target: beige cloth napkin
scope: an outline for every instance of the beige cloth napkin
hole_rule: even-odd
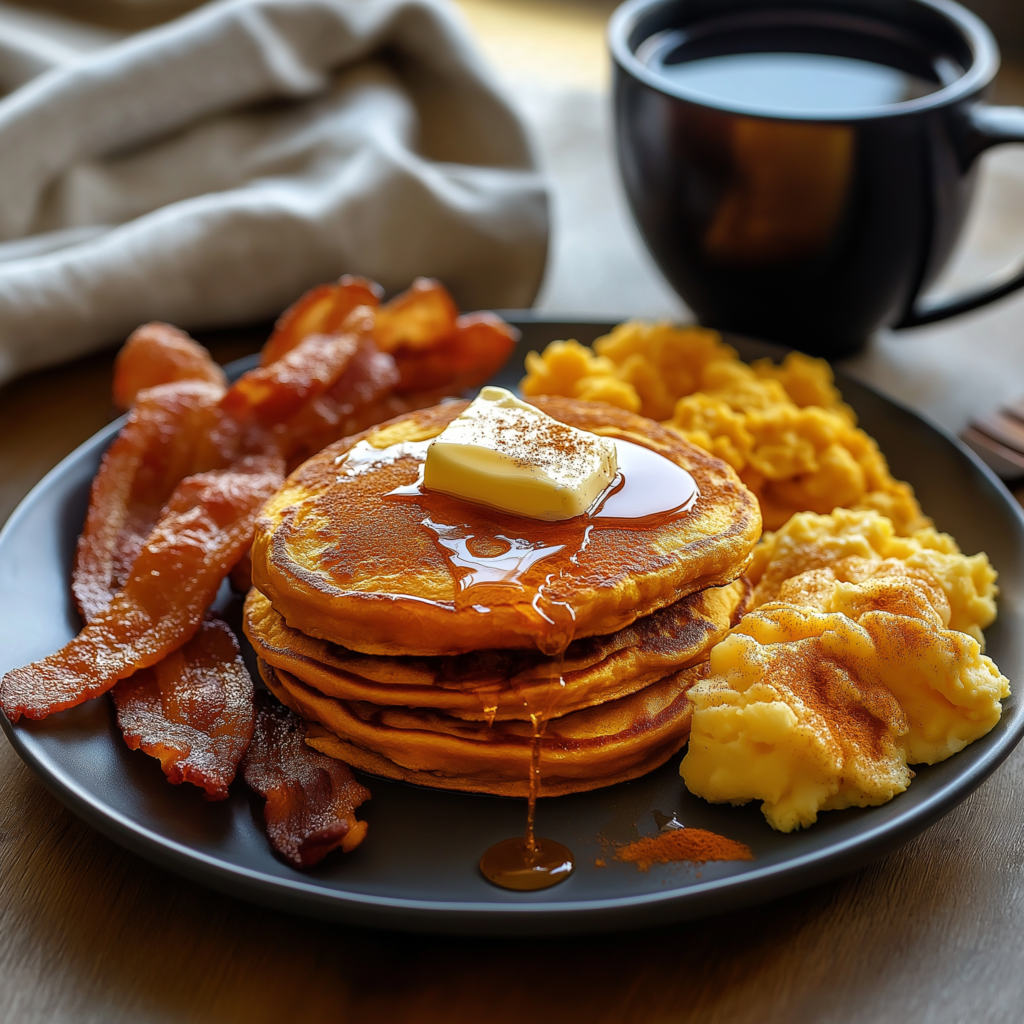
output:
[[[0,5],[0,87],[22,84],[0,100],[0,380],[120,339],[141,322],[157,318],[191,328],[250,322],[274,315],[311,285],[349,271],[368,275],[395,291],[420,274],[442,278],[465,308],[530,305],[541,280],[547,243],[547,193],[522,126],[476,55],[455,10],[443,0],[221,0],[160,27],[102,46],[92,39],[76,53]]]

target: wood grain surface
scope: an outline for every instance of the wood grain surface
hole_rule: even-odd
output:
[[[658,931],[547,940],[480,940],[397,935],[313,922],[237,902],[147,864],[90,829],[50,797],[4,741],[0,742],[0,1020],[15,1022],[355,1022],[524,1024],[819,1021],[837,1022],[1018,1021],[1024,1013],[1024,973],[1020,966],[1024,936],[1024,748],[967,802],[898,853],[839,881],[755,909]],[[0,515],[4,518],[38,477],[109,419],[110,352],[24,379],[0,390]],[[211,347],[222,362],[253,349],[253,337],[242,333],[214,338]]]

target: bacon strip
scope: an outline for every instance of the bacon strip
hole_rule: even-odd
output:
[[[221,410],[241,422],[252,419],[264,427],[286,421],[305,404],[318,398],[343,374],[357,350],[359,339],[351,334],[331,335],[315,334],[306,338],[276,362],[247,372],[228,390],[221,402]]]
[[[279,360],[312,334],[331,334],[340,330],[349,314],[358,306],[377,306],[384,292],[376,283],[365,278],[345,275],[336,284],[318,286],[307,292],[281,315],[261,353],[261,366],[266,367]]]
[[[255,720],[252,680],[240,654],[238,642],[230,628],[222,620],[207,618],[192,639],[151,668],[143,669],[117,683],[112,692],[119,726],[130,749],[141,749],[158,760],[172,785],[188,782],[202,788],[208,801],[225,799],[239,763],[252,737]]]
[[[274,850],[297,869],[313,866],[336,847],[348,853],[365,838],[368,823],[355,819],[355,809],[371,797],[369,791],[355,780],[347,764],[310,749],[305,742],[306,727],[303,720],[264,691],[256,693],[257,713],[254,735],[242,765],[245,781],[254,790],[267,798],[264,815],[268,837]]]
[[[36,720],[99,695],[139,669],[150,667],[194,636],[222,580],[250,547],[256,513],[283,481],[283,466],[279,457],[250,457],[228,470],[195,475],[181,482],[133,566],[131,577],[106,608],[99,612],[78,636],[57,653],[31,665],[7,673],[0,684],[0,707],[14,723],[23,715]]]
[[[386,352],[394,352],[401,348],[431,348],[439,341],[452,335],[455,331],[458,311],[451,296],[440,282],[426,278],[417,278],[409,289],[378,308],[375,312],[374,338],[380,349]]]
[[[360,431],[395,414],[386,403],[398,378],[398,372],[391,356],[378,350],[370,337],[365,336],[360,339],[350,362],[343,373],[321,397],[305,404],[277,433],[276,440],[286,458],[290,469],[335,440]]]
[[[123,585],[132,565],[167,500],[181,480],[194,473],[227,465],[230,460],[227,445],[217,448],[215,427],[216,407],[224,392],[220,385],[193,381],[155,387],[142,393],[120,433],[104,455],[99,472],[93,481],[87,518],[78,542],[72,588],[80,612],[87,623],[107,607],[114,593]]]
[[[120,411],[125,411],[131,407],[141,391],[159,385],[184,381],[203,381],[224,389],[228,384],[223,370],[211,357],[208,351],[183,331],[169,324],[153,322],[140,327],[131,334],[119,352],[114,362],[113,402]]]
[[[400,378],[395,390],[400,394],[445,388],[454,393],[481,385],[503,366],[509,357],[519,337],[519,332],[492,313],[482,312],[459,316],[452,334],[423,347],[404,346],[393,351]]]

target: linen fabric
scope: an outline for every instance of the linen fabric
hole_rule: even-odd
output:
[[[441,0],[220,0],[155,29],[69,54],[66,39],[50,44],[20,24],[4,35],[0,86],[22,84],[0,100],[0,380],[117,341],[141,322],[157,318],[191,329],[257,321],[275,315],[312,285],[350,271],[370,276],[394,292],[420,274],[441,278],[464,308],[529,306],[543,274],[547,236],[547,193],[522,125],[474,51],[456,10]]]

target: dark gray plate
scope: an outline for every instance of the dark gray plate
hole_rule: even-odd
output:
[[[1020,739],[1024,723],[1018,698],[1010,698],[997,729],[945,763],[920,769],[909,791],[881,808],[824,813],[813,829],[785,836],[770,831],[755,804],[741,808],[711,806],[689,795],[678,778],[678,757],[643,779],[591,793],[540,802],[538,832],[571,846],[578,858],[578,870],[567,882],[545,892],[517,895],[490,886],[477,871],[478,856],[493,842],[522,832],[525,801],[444,793],[367,777],[374,799],[363,809],[371,827],[368,840],[350,856],[334,855],[312,872],[299,874],[272,856],[261,828],[261,804],[236,783],[227,802],[208,805],[192,787],[167,785],[155,759],[128,750],[117,732],[109,700],[100,699],[42,722],[11,726],[0,714],[0,722],[17,752],[58,799],[114,840],[159,864],[220,890],[294,912],[385,927],[441,932],[546,934],[641,926],[699,916],[779,896],[849,870],[906,842],[966,797],[996,768]],[[848,379],[839,380],[845,396],[889,457],[896,476],[912,481],[926,510],[969,551],[986,550],[1000,573],[1000,617],[989,633],[989,652],[1012,682],[1020,679],[1024,649],[1024,518],[1005,488],[965,447],[911,413]],[[86,508],[89,484],[117,425],[113,423],[63,461],[30,493],[0,534],[0,672],[42,657],[64,644],[80,628],[67,586],[74,545]],[[753,862],[654,866],[648,874],[608,858],[603,844],[656,832],[655,810],[745,842],[757,855]],[[607,324],[553,322],[513,313],[524,332],[522,347],[496,382],[516,386],[524,352],[563,336],[588,341],[609,329]],[[746,359],[772,350],[755,342],[738,342]],[[609,866],[594,865],[604,855]]]

